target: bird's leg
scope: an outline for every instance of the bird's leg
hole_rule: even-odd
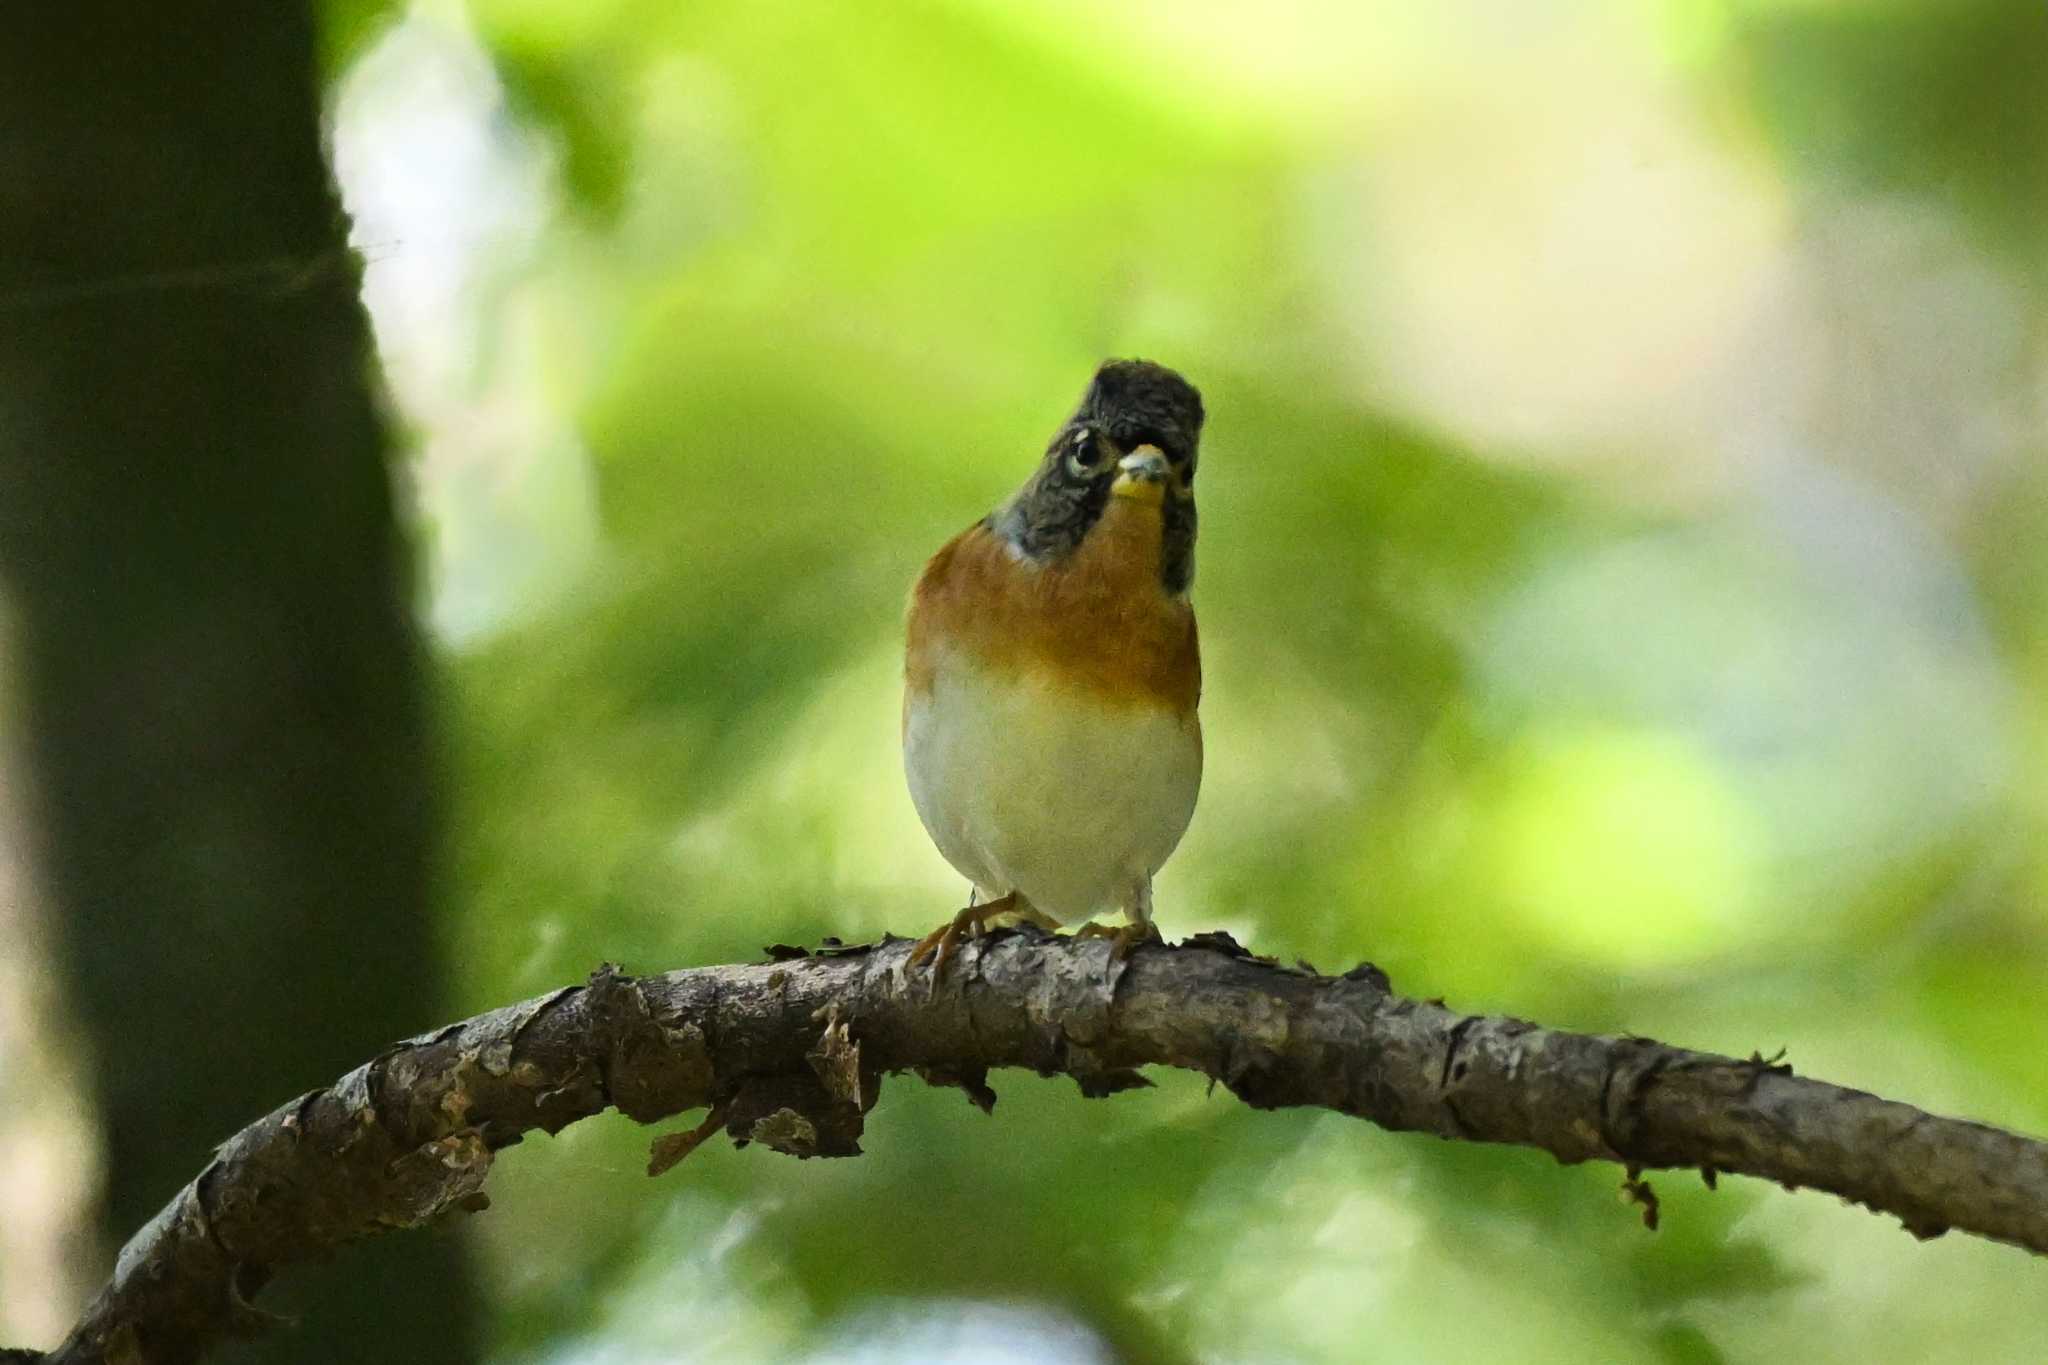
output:
[[[1104,937],[1111,940],[1111,962],[1122,961],[1138,943],[1159,941],[1161,937],[1151,918],[1151,886],[1148,878],[1134,889],[1129,904],[1124,908],[1130,922],[1120,927],[1113,928],[1092,921],[1076,931],[1074,938]]]
[[[1161,935],[1150,920],[1135,920],[1122,926],[1114,927],[1095,922],[1088,923],[1075,932],[1074,937],[1080,939],[1100,937],[1111,939],[1111,961],[1122,961],[1138,943],[1160,941]]]
[[[958,942],[969,932],[984,932],[991,920],[1001,917],[1025,920],[1049,932],[1057,930],[1057,922],[1037,910],[1014,891],[982,905],[972,905],[962,910],[949,922],[921,939],[910,953],[909,964],[913,968],[934,955],[933,972],[935,978],[943,972],[947,963],[957,950]]]

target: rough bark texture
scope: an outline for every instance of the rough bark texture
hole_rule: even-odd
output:
[[[1760,1059],[1744,1061],[1649,1042],[1567,1033],[1399,997],[1370,964],[1331,978],[1252,959],[1222,935],[1142,948],[1116,966],[1106,944],[1014,932],[971,942],[936,990],[900,940],[759,964],[687,970],[635,980],[606,967],[588,982],[416,1037],[244,1129],[123,1251],[111,1282],[47,1363],[195,1361],[219,1335],[262,1325],[249,1299],[280,1269],[355,1239],[481,1205],[492,1154],[536,1127],[550,1132],[612,1106],[643,1123],[709,1105],[705,1124],[655,1141],[651,1169],[665,1169],[717,1130],[799,1156],[852,1155],[883,1075],[910,1071],[992,1107],[986,1072],[1003,1066],[1070,1075],[1092,1096],[1145,1084],[1136,1068],[1163,1064],[1207,1073],[1255,1107],[1317,1106],[1444,1138],[1537,1146],[1561,1159],[1738,1172],[1829,1191],[1898,1217],[1918,1237],[1958,1228],[2048,1254],[2048,1144],[1805,1078]]]
[[[313,6],[305,0],[227,0],[206,6],[73,0],[10,7],[0,45],[0,564],[34,874],[51,910],[64,1009],[87,1036],[106,1177],[101,1222],[110,1245],[151,1215],[230,1128],[279,1095],[323,1082],[390,1038],[435,1023],[441,974],[431,906],[438,809],[425,674],[357,275],[323,150]],[[469,1360],[459,1244],[411,1238],[411,1244],[294,1283],[308,1313],[380,1320],[389,1364]],[[251,1346],[237,1360],[354,1365],[355,1343]],[[431,1327],[435,1349],[410,1352]]]

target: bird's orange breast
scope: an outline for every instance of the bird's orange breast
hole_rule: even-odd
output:
[[[1061,562],[1040,566],[1019,558],[999,535],[980,523],[954,538],[929,561],[913,592],[908,621],[907,680],[911,693],[927,692],[945,649],[966,650],[987,666],[1039,673],[1054,683],[1115,703],[1162,707],[1191,717],[1200,695],[1200,664],[1194,611],[1184,597],[1167,594],[1161,579],[1161,522],[1157,506],[1114,497],[1076,551]]]

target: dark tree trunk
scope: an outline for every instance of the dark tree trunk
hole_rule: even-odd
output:
[[[0,563],[34,804],[36,869],[57,911],[70,1006],[89,1034],[105,1133],[109,1240],[131,1234],[179,1187],[222,1134],[440,1015],[441,969],[429,910],[438,816],[423,668],[355,269],[322,148],[314,18],[294,0],[236,0],[203,6],[88,0],[17,7],[0,42]],[[365,1251],[283,1296],[306,1324],[231,1359],[357,1362],[371,1339],[381,1360],[464,1361],[475,1354],[455,1243],[411,1237]]]

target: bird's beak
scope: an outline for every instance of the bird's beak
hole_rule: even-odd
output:
[[[1112,496],[1130,498],[1154,504],[1160,503],[1171,476],[1166,459],[1156,446],[1143,445],[1128,454],[1119,462],[1118,471],[1111,488]]]

